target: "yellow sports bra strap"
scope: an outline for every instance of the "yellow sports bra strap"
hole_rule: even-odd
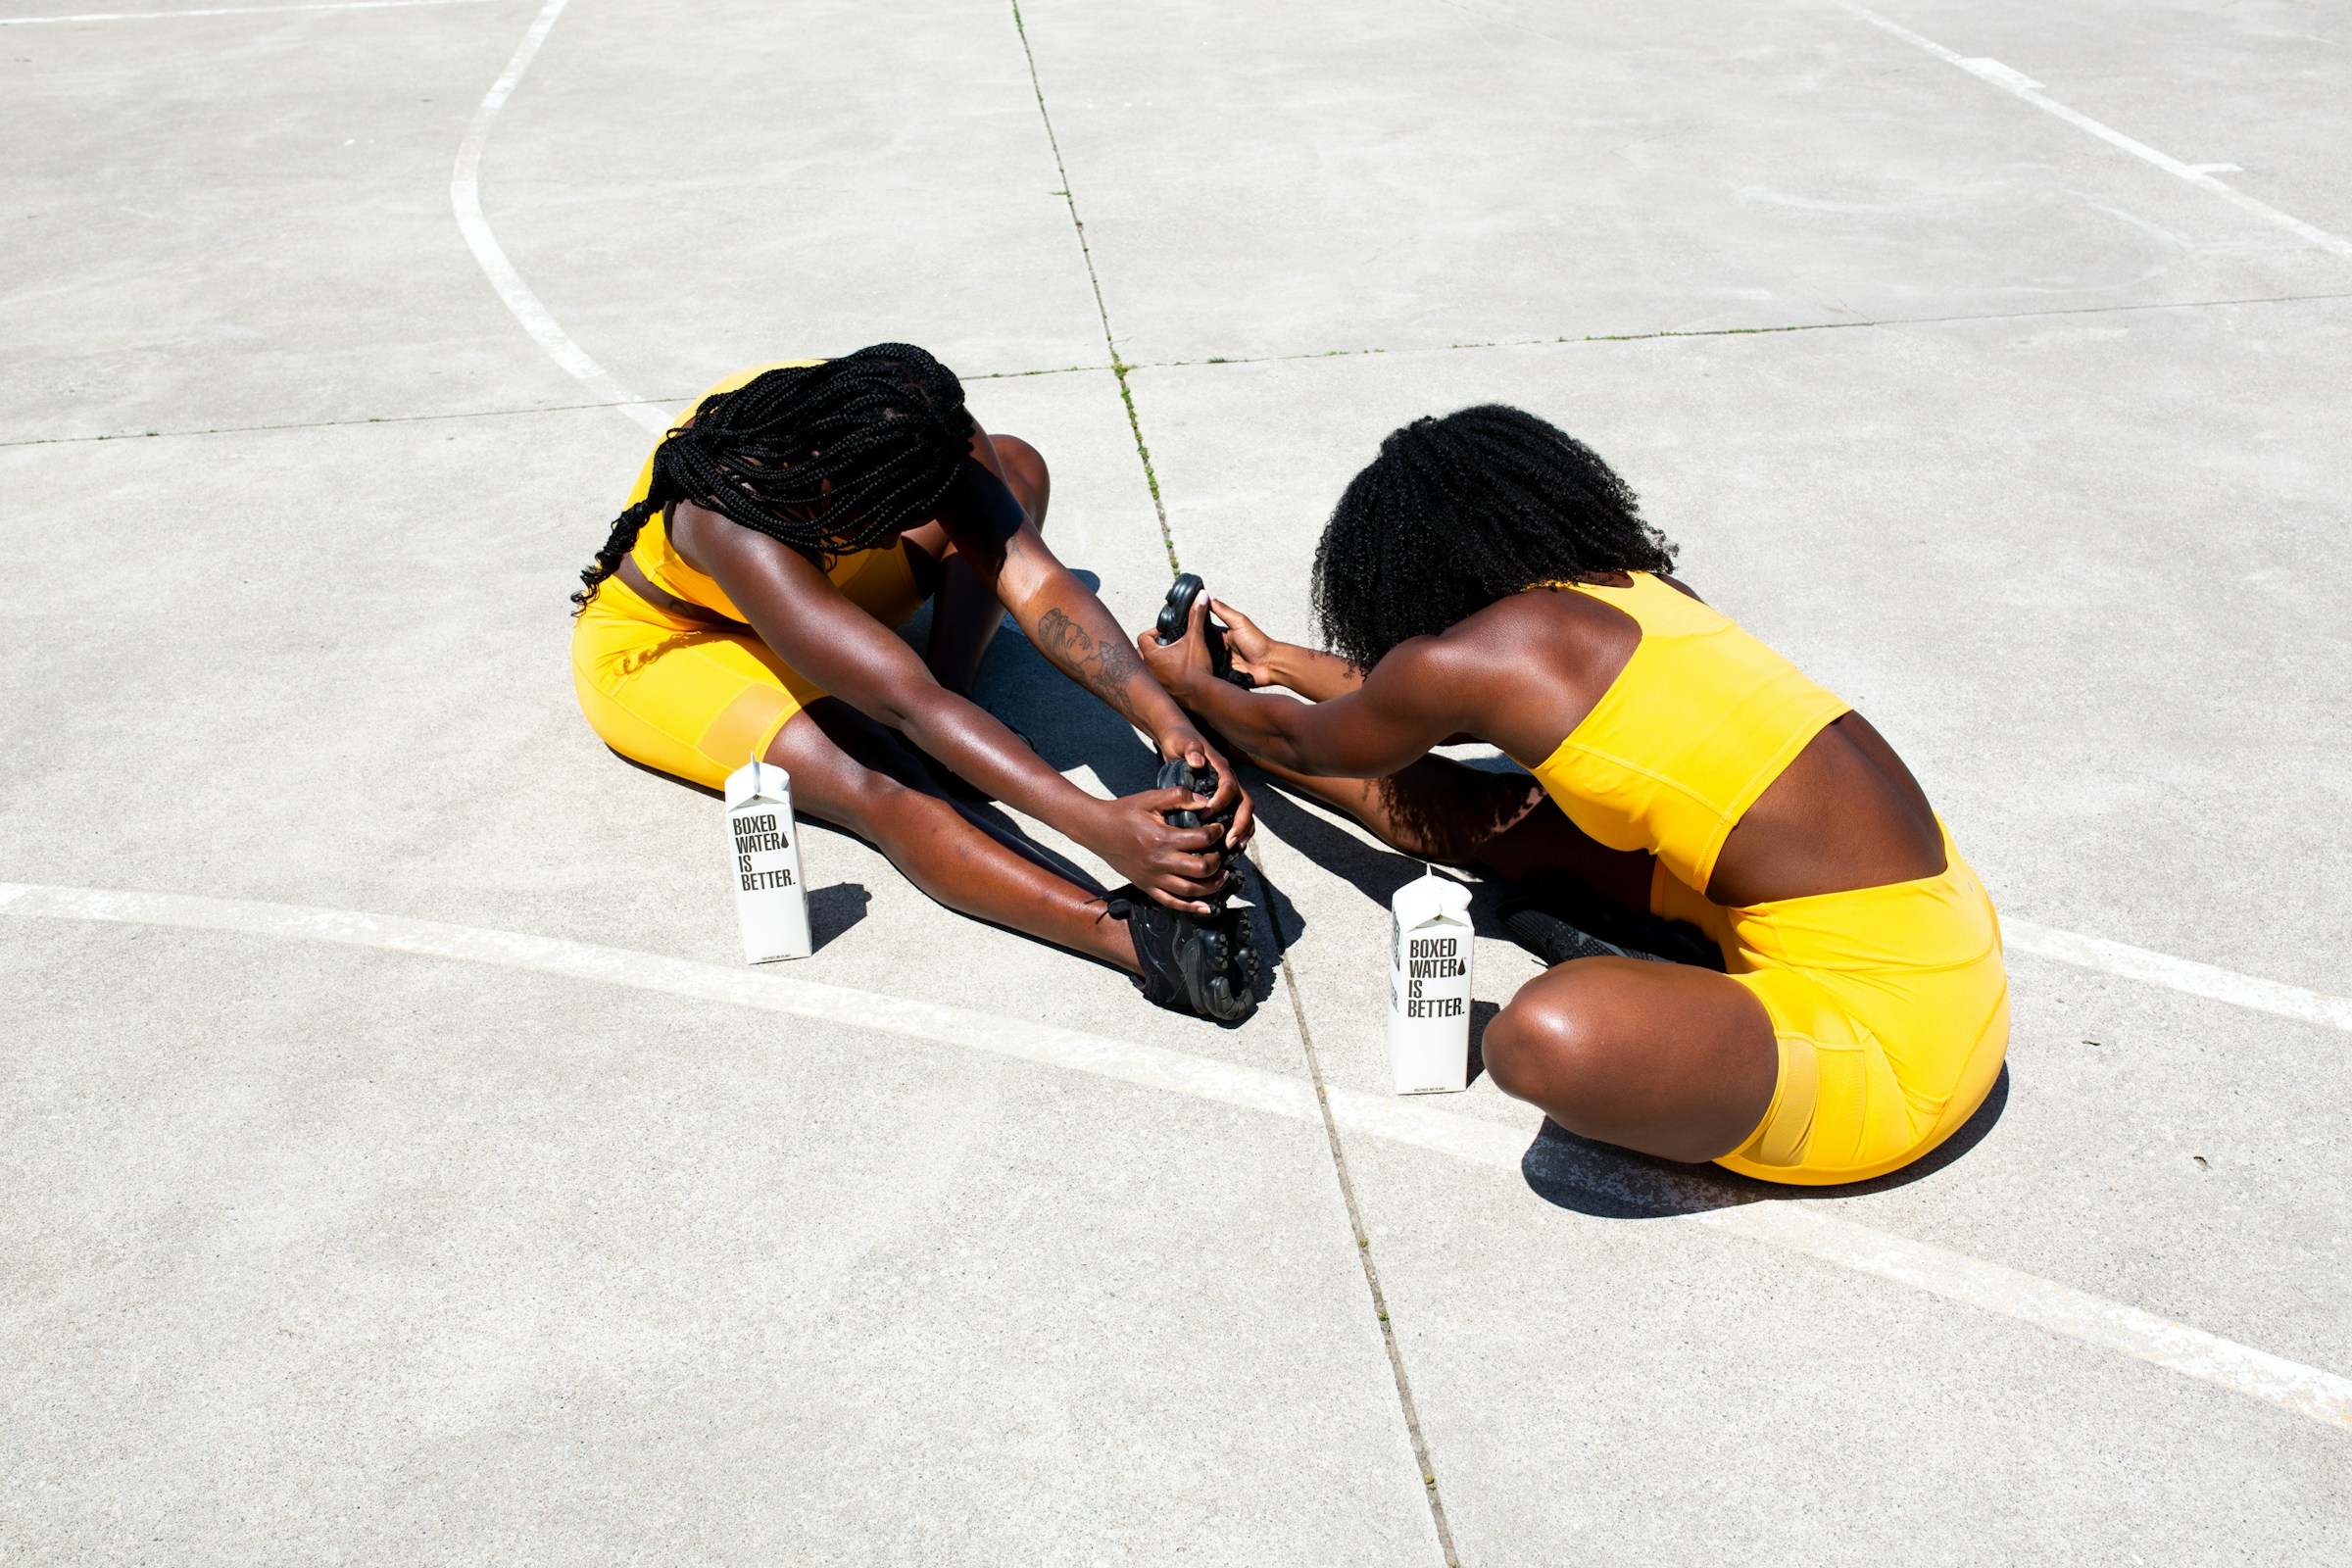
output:
[[[1634,618],[1646,636],[1688,635],[1718,629],[1728,623],[1722,614],[1649,571],[1629,571],[1630,584],[1621,586],[1565,580],[1545,586],[1570,589],[1606,604]]]

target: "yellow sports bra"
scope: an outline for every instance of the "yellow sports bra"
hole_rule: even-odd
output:
[[[1715,611],[1648,573],[1635,572],[1628,588],[1569,582],[1549,585],[1590,595],[1631,615],[1641,627],[1642,641],[1599,702],[1532,772],[1576,825],[1610,849],[1649,851],[1686,886],[1704,892],[1725,839],[1748,808],[1824,726],[1850,710],[1840,699],[1803,676],[1789,662]]]
[[[646,521],[629,555],[654,585],[674,597],[740,622],[746,618],[716,582],[685,562],[669,541],[663,516],[658,514]],[[807,367],[824,363],[821,359],[801,359],[759,365],[732,374],[700,393],[672,428],[684,423],[707,399],[738,388],[769,369]],[[828,575],[837,588],[845,588],[877,551],[863,551],[837,557]],[[648,497],[653,481],[654,454],[650,452],[625,506],[633,506]],[[896,551],[896,543],[883,548]]]

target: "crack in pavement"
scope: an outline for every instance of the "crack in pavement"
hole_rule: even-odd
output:
[[[2025,311],[1704,328],[1667,328],[1641,332],[1586,334],[1413,346],[1317,350],[1250,356],[1223,356],[964,372],[957,375],[966,382],[1110,371],[1124,380],[1124,372],[1165,368],[1193,368],[1392,355],[1402,357],[1523,348],[1908,327],[2331,302],[2352,299],[2350,291],[2276,296],[2052,308]],[[272,432],[439,420],[482,419],[577,411],[681,406],[693,393],[608,400],[236,425],[120,431],[94,434],[0,439],[0,449],[163,438]],[[1163,535],[1175,560],[1163,510],[1160,514]],[[1157,485],[1147,459],[1147,473],[1157,505]]]

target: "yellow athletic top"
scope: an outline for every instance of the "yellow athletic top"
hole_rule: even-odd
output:
[[[747,619],[714,580],[690,565],[675,550],[667,536],[665,519],[659,514],[646,521],[630,554],[650,581],[672,596],[742,623]],[[709,398],[739,388],[768,369],[811,367],[825,362],[820,359],[803,359],[761,364],[730,375],[699,394],[671,428],[685,424]],[[878,553],[899,551],[896,543],[873,550],[844,554],[837,558],[827,575],[837,587],[845,590]],[[626,505],[631,507],[644,500],[652,488],[654,454],[650,452]]]
[[[1725,839],[1746,810],[1823,726],[1849,710],[1847,704],[1802,675],[1790,662],[1720,613],[1649,573],[1635,572],[1625,589],[1576,582],[1546,585],[1584,593],[1626,612],[1640,624],[1642,640],[1603,697],[1552,753],[1530,770],[1577,826],[1607,848],[1649,851],[1685,887],[1704,891]]]

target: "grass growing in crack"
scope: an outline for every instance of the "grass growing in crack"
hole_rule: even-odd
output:
[[[1165,520],[1164,505],[1148,446],[1142,434],[1139,417],[1128,379],[1128,372],[1133,367],[1114,359],[1112,369],[1135,442],[1137,452],[1146,476],[1149,490],[1160,520],[1163,545],[1172,574],[1181,573],[1182,567]]]
[[[1010,0],[1010,10],[1032,80],[1033,93],[1055,165],[1065,184],[1056,194],[1065,200],[1097,306],[1113,372],[1151,494],[1163,544],[1172,572],[1181,571],[1162,498],[1128,381],[1129,367],[1120,356],[1083,222],[1079,215],[1043,90],[1018,0]]]

